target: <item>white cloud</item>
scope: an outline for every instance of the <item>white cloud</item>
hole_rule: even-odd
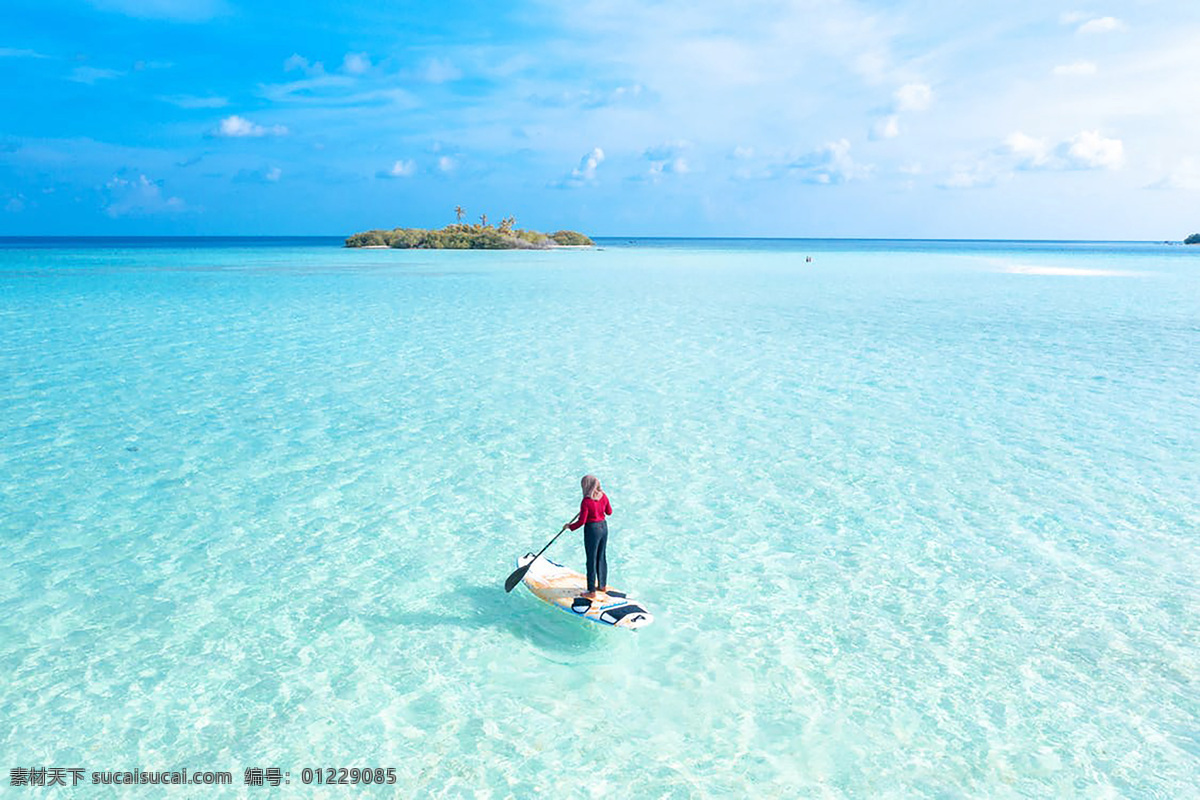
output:
[[[1014,169],[1025,170],[1112,169],[1121,167],[1124,160],[1124,150],[1122,140],[1103,137],[1098,131],[1084,131],[1054,146],[1047,141],[1018,132],[1009,135],[1005,140],[1001,154],[1011,157],[1011,165]]]
[[[103,10],[112,11],[134,17],[193,22],[206,20],[229,11],[225,0],[90,0],[92,5]]]
[[[733,158],[739,160],[747,160],[753,158],[755,154],[755,148],[752,146],[745,146],[739,145],[734,148],[732,155]]]
[[[581,158],[580,165],[572,171],[572,176],[583,181],[591,181],[595,180],[598,167],[605,159],[605,154],[601,148],[595,147],[587,154]]]
[[[893,114],[878,120],[877,120],[871,131],[871,138],[876,139],[889,139],[897,137],[900,133],[899,120],[898,115]]]
[[[737,161],[738,165],[731,175],[734,179],[750,181],[796,180],[815,185],[832,185],[869,178],[874,170],[874,166],[857,162],[850,156],[851,145],[848,139],[842,138],[797,156],[794,152],[776,151],[758,156],[748,149]]]
[[[1023,168],[1037,168],[1048,165],[1051,149],[1046,142],[1018,131],[1011,134],[1005,139],[1005,149],[1016,158],[1017,166]]]
[[[446,173],[452,172],[457,166],[456,160],[450,156],[442,156],[438,158],[437,164],[439,171]]]
[[[928,109],[932,101],[933,93],[929,85],[921,83],[909,83],[899,88],[894,94],[897,111],[923,111]]]
[[[922,164],[918,162],[912,162],[901,165],[897,170],[902,174],[913,176],[922,174],[924,170]]]
[[[185,210],[186,205],[181,198],[165,196],[162,191],[161,182],[151,181],[143,173],[134,178],[127,178],[119,174],[114,176],[105,184],[104,191],[106,196],[105,213],[112,218],[131,216],[144,216],[165,213],[175,213]]]
[[[1060,15],[1060,22],[1065,25],[1071,25],[1087,19],[1092,16],[1090,13],[1081,11],[1072,11],[1070,12],[1065,12]]]
[[[159,99],[165,102],[187,109],[218,108],[228,105],[228,100],[223,97],[206,97],[187,95],[174,95],[172,96],[161,96]]]
[[[413,176],[416,172],[417,168],[416,162],[412,160],[396,160],[390,169],[378,171],[375,176],[382,178],[404,178]]]
[[[26,206],[24,197],[21,193],[11,197],[10,197],[4,206],[5,212],[12,213],[19,213],[24,210]]]
[[[282,175],[282,170],[278,167],[270,167],[264,175],[265,180],[269,182],[278,182]]]
[[[279,84],[259,84],[258,91],[261,96],[273,102],[311,105],[346,106],[371,104],[376,105],[391,103],[410,104],[411,96],[400,88],[375,89],[364,92],[352,92],[358,78],[347,75],[338,75],[310,71],[310,77]]]
[[[0,58],[22,58],[45,59],[50,57],[36,51],[27,49],[6,48],[0,47]]]
[[[1116,18],[1109,16],[1089,20],[1080,25],[1077,32],[1084,34],[1095,34],[1120,31],[1124,31],[1128,28],[1124,22]]]
[[[1116,169],[1121,167],[1124,161],[1124,150],[1122,140],[1105,138],[1098,131],[1084,131],[1071,138],[1068,142],[1064,143],[1066,159],[1075,167],[1087,169]]]
[[[316,76],[325,74],[325,69],[322,62],[311,62],[305,57],[297,53],[294,53],[284,61],[283,67],[285,72],[301,71],[310,76]]]
[[[645,99],[654,99],[641,84],[632,84],[628,85],[619,85],[611,89],[571,88],[551,95],[534,94],[529,97],[530,102],[540,106],[562,107],[567,106],[579,106],[585,108],[598,108],[623,104],[630,105],[635,104]]]
[[[648,169],[647,174],[652,180],[656,180],[667,174],[685,174],[689,172],[690,168],[685,158],[679,157],[665,161],[654,161]]]
[[[1053,67],[1052,74],[1056,76],[1089,76],[1097,73],[1097,65],[1093,62],[1080,60],[1069,64],[1059,65]]]
[[[98,68],[87,66],[81,66],[74,69],[68,79],[68,80],[89,85],[93,85],[98,81],[112,79],[122,76],[124,73],[120,71],[110,69]]]
[[[600,147],[595,147],[581,158],[579,166],[573,169],[570,174],[552,185],[557,188],[575,188],[589,183],[593,183],[596,179],[598,167],[605,159],[604,151]]]
[[[929,110],[934,95],[931,88],[928,84],[912,82],[903,85],[894,92],[890,112],[876,120],[871,129],[869,135],[872,140],[879,140],[896,138],[901,134],[900,119],[900,112],[916,112]]]
[[[420,78],[426,82],[438,84],[450,82],[462,78],[462,73],[453,63],[445,59],[433,58],[426,61],[420,72]]]
[[[651,162],[645,175],[646,179],[656,182],[666,175],[678,175],[687,174],[691,168],[684,154],[691,147],[691,143],[684,140],[668,142],[646,149],[643,154],[645,158]]]
[[[851,144],[844,138],[825,145],[790,162],[785,168],[787,173],[809,183],[825,185],[836,184],[869,177],[873,167],[855,162],[850,155]]]
[[[279,125],[268,127],[256,124],[245,118],[236,115],[222,119],[214,135],[222,137],[237,138],[254,138],[268,136],[280,136],[288,134],[288,130],[285,126]]]
[[[357,75],[367,72],[371,67],[371,61],[366,53],[347,53],[344,57],[342,66],[342,70],[347,73]]]

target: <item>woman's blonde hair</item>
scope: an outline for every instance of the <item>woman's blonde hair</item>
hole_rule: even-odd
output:
[[[584,498],[598,499],[601,495],[600,480],[593,475],[587,474],[581,480],[581,485]]]

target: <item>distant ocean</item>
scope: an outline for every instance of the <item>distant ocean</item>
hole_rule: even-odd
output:
[[[229,771],[240,794],[246,768],[282,769],[288,796],[306,796],[303,769],[394,768],[395,785],[319,790],[369,796],[756,797],[1190,797],[1200,777],[1200,248],[1131,242],[603,239],[594,251],[352,251],[324,238],[0,239],[0,715],[3,768]],[[597,473],[611,498],[610,581],[646,602],[657,622],[637,634],[585,625],[502,583],[519,555],[539,548],[575,513],[583,473]],[[581,569],[581,535],[566,534],[547,556]],[[129,796],[127,787],[89,788],[82,796]]]

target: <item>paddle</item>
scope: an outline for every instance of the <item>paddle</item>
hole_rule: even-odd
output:
[[[508,594],[522,579],[536,559],[542,555],[568,528],[571,523],[566,523],[560,530],[526,565],[520,567],[510,574],[505,583],[505,590]],[[574,522],[578,515],[570,521]]]

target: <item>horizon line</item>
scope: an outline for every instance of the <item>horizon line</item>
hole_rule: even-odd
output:
[[[609,240],[735,241],[851,241],[902,242],[987,242],[1149,244],[1180,244],[1184,239],[1083,239],[1061,238],[1002,238],[922,237],[836,236],[832,237],[814,236],[701,236],[594,234],[590,238]],[[84,240],[137,240],[276,239],[349,239],[345,234],[33,234],[1,234],[0,241],[59,240],[67,239]]]

